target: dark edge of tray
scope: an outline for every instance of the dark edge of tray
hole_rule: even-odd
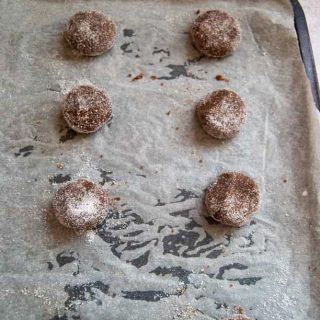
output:
[[[311,88],[315,104],[318,110],[320,110],[320,98],[318,80],[315,64],[311,43],[309,33],[305,16],[303,9],[298,0],[290,0],[293,8],[294,14],[295,27],[297,32],[300,50],[301,55],[304,63],[305,69],[311,85]]]

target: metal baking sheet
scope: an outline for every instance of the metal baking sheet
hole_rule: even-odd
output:
[[[20,1],[1,1],[0,102],[1,162],[0,269],[1,319],[130,319],[220,319],[233,315],[240,305],[251,319],[319,319],[319,172],[319,115],[314,105],[310,87],[299,51],[292,7],[288,0],[168,1]],[[225,170],[241,170],[256,179],[262,192],[262,207],[249,225],[240,229],[228,228],[215,223],[207,217],[203,205],[203,192],[213,177]],[[113,198],[121,198],[98,230],[79,234],[66,229],[58,224],[51,211],[52,194],[63,183],[79,177],[87,177],[101,183]],[[66,127],[60,112],[60,102],[65,92],[78,83],[91,83],[108,91],[113,101],[114,117],[112,123],[92,135],[77,135]],[[243,40],[235,54],[225,59],[206,59],[195,51],[191,44],[188,32],[198,10],[203,11],[215,8],[224,9],[239,18],[243,31]],[[216,141],[205,134],[196,119],[194,109],[198,100],[210,91],[226,87],[241,93],[248,107],[248,121],[240,135],[229,141]],[[85,8],[104,12],[113,18],[117,25],[119,36],[111,52],[97,58],[81,58],[71,51],[62,40],[63,26],[72,14]],[[222,74],[229,82],[215,81],[216,74]],[[132,81],[133,77],[143,73],[143,79]]]
[[[318,78],[312,48],[310,37],[307,24],[305,15],[301,5],[298,0],[291,0],[292,5],[294,13],[295,26],[297,33],[301,55],[304,63],[307,75],[310,81],[311,88],[314,99],[315,105],[320,111],[320,99]]]

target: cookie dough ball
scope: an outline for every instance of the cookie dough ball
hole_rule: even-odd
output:
[[[64,37],[71,47],[77,50],[81,54],[87,56],[95,56],[100,55],[111,48],[115,42],[116,34],[116,27],[112,20],[111,20],[102,14],[94,11],[77,12],[73,17],[71,17],[64,30]]]
[[[218,139],[226,139],[234,137],[240,130],[246,119],[246,108],[244,102],[238,94],[230,90],[223,89],[223,90],[214,91],[199,102],[197,106],[197,113],[201,124],[204,130],[210,135]]]
[[[53,200],[53,208],[56,216],[60,223],[66,227],[80,230],[91,229],[95,227],[103,221],[106,215],[106,208],[109,202],[107,193],[102,189],[100,185],[85,179],[79,179],[79,180],[71,182],[59,188],[56,193]]]
[[[238,172],[227,172],[218,176],[214,182],[209,187],[205,196],[205,204],[211,217],[223,224],[231,226],[239,227],[249,222],[249,221],[258,208],[260,200],[260,193],[258,187],[253,179]]]
[[[74,130],[80,133],[89,133],[97,131],[106,121],[111,119],[112,115],[111,101],[105,92],[89,85],[81,85],[71,90],[65,97],[62,103],[62,112],[65,119],[69,126]]]
[[[194,44],[198,51],[209,57],[224,57],[233,53],[240,43],[241,37],[241,28],[238,20],[222,10],[212,10],[204,13],[197,17],[193,24],[191,31],[191,37]]]

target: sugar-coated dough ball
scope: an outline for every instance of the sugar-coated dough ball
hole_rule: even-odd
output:
[[[211,217],[222,224],[239,227],[249,222],[254,213],[256,212],[259,206],[260,198],[260,193],[257,185],[253,179],[239,172],[227,172],[218,176],[207,189],[205,197],[205,204]]]
[[[67,183],[59,188],[56,193],[53,200],[53,209],[56,216],[60,223],[66,227],[80,230],[91,229],[95,227],[103,221],[106,215],[106,208],[108,204],[108,194],[104,191],[100,185],[85,179],[81,179]]]
[[[245,122],[246,118],[246,108],[244,102],[238,94],[230,90],[222,89],[224,90],[215,91],[209,94],[199,102],[196,108],[199,120],[204,130],[210,135],[218,139],[226,139],[234,137],[238,133]]]
[[[222,10],[212,10],[204,13],[197,17],[194,22],[191,31],[191,37],[194,44],[198,51],[210,57],[223,57],[232,54],[239,45],[241,38],[241,28],[238,20]]]
[[[106,92],[89,85],[82,85],[72,89],[65,97],[62,103],[62,112],[66,121],[71,128],[80,133],[89,133],[97,131],[105,122],[111,119],[112,115],[112,111],[111,102]]]
[[[70,18],[64,30],[64,37],[71,47],[77,50],[80,54],[88,56],[95,56],[100,55],[112,47],[116,38],[116,27],[112,20],[100,13],[95,11],[85,11],[83,12],[79,12]]]

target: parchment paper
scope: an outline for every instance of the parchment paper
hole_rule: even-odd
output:
[[[235,313],[234,306],[242,306],[247,315],[255,319],[319,319],[319,152],[319,121],[299,52],[290,3],[286,0],[270,1],[241,0],[215,1],[4,1],[0,3],[1,19],[0,73],[1,85],[0,119],[1,141],[0,169],[1,177],[1,262],[1,293],[0,310],[2,319],[219,319]],[[256,179],[262,192],[262,207],[249,225],[240,229],[226,228],[207,218],[203,204],[204,190],[215,176],[224,170],[240,170]],[[58,224],[51,211],[52,194],[62,183],[80,177],[87,177],[101,183],[113,198],[120,197],[115,209],[109,210],[107,219],[97,230],[81,234],[65,229]],[[91,83],[109,92],[113,102],[114,117],[112,123],[92,135],[76,135],[68,129],[60,114],[60,102],[65,92],[79,83]],[[225,59],[206,59],[193,49],[188,32],[197,12],[216,8],[224,9],[239,18],[243,31],[243,40],[235,54]],[[195,105],[205,94],[220,88],[229,88],[238,92],[247,103],[248,119],[243,131],[234,139],[224,142],[215,140],[204,133],[195,116]],[[115,47],[107,54],[94,58],[80,58],[62,40],[63,26],[71,15],[82,9],[95,9],[113,17],[118,27],[118,37]],[[221,74],[231,82],[215,81],[216,74]],[[135,82],[130,80],[141,72],[144,78]]]

